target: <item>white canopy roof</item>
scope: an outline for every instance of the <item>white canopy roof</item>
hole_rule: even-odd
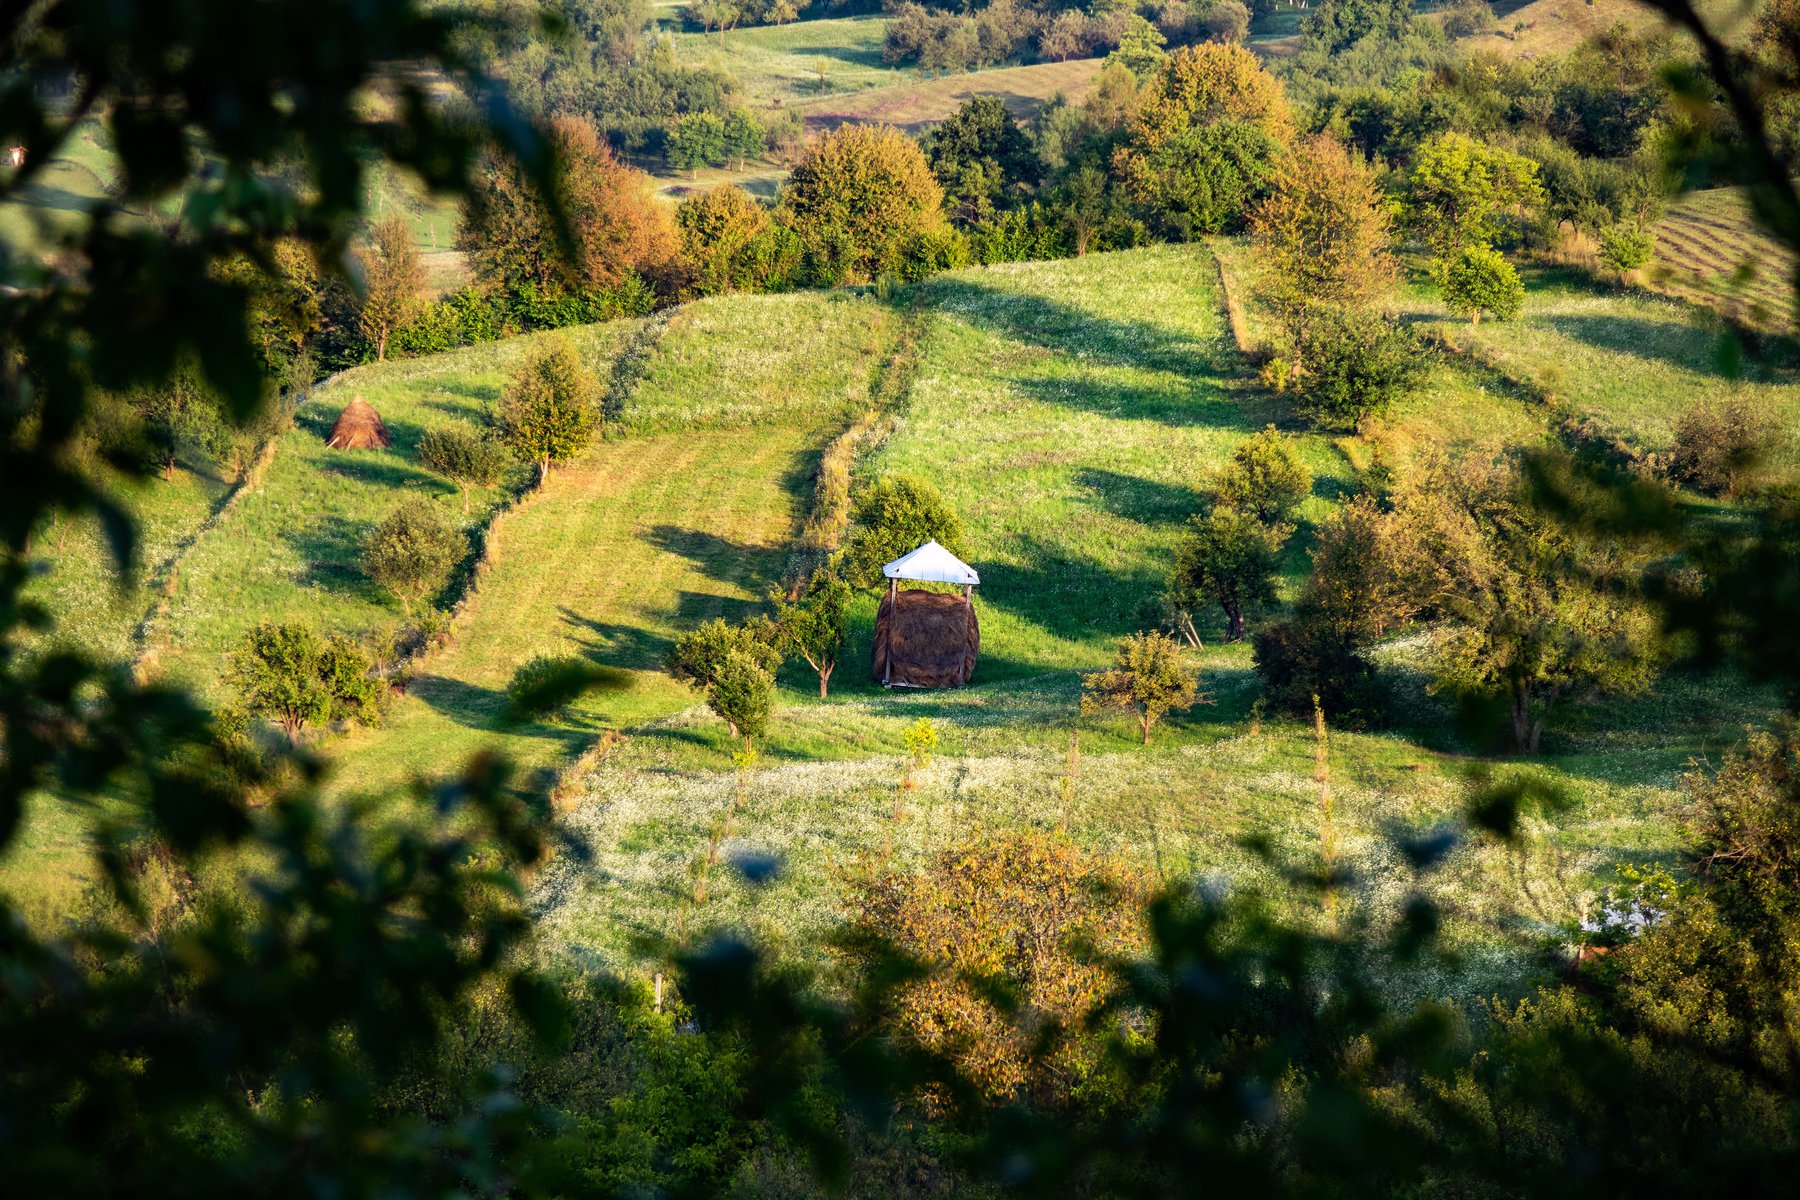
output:
[[[977,572],[935,541],[932,540],[883,567],[883,576],[892,579],[971,585],[978,585],[980,580]]]

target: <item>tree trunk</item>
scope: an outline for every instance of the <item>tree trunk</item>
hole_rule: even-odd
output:
[[[739,729],[735,722],[727,718],[728,730],[730,736],[735,739],[739,737]]]
[[[165,482],[172,482],[176,458],[172,450],[165,458],[165,467],[164,474]]]
[[[385,351],[388,339],[388,334],[384,332],[377,339],[376,347],[377,349],[377,363],[385,361]]]
[[[544,486],[547,481],[548,474],[550,467],[550,461],[547,456],[540,459],[538,464],[540,468],[539,481],[540,487]]]
[[[1243,612],[1240,606],[1227,606],[1225,609],[1228,620],[1227,640],[1231,642],[1241,641],[1244,635],[1245,627]]]
[[[831,673],[835,668],[835,664],[825,667],[819,671],[819,695],[822,700],[828,698],[828,684]]]
[[[1471,327],[1478,325],[1480,317],[1480,310],[1478,309],[1471,315]]]
[[[1530,714],[1530,693],[1522,684],[1513,689],[1511,704],[1511,729],[1515,752],[1522,754],[1534,754],[1536,749],[1535,744],[1536,739]]]
[[[462,483],[463,502],[463,512],[466,518],[470,512],[470,489],[468,483]]]
[[[1151,731],[1152,723],[1150,719],[1147,715],[1140,715],[1139,719],[1142,733],[1142,745],[1149,746],[1151,739]]]

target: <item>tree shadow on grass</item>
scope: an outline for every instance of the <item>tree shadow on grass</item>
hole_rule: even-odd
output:
[[[432,495],[461,494],[440,477],[409,464],[392,451],[337,451],[328,449],[319,464],[318,471],[371,486],[396,490],[409,489]]]
[[[584,654],[597,664],[625,669],[658,669],[672,644],[672,639],[641,627],[600,621],[583,615],[566,606],[559,606],[560,619],[574,638]]]
[[[1148,525],[1178,524],[1206,507],[1206,497],[1199,491],[1188,486],[1148,480],[1108,470],[1091,468],[1078,470],[1074,476],[1074,482],[1089,493],[1095,505],[1116,516]]]
[[[709,577],[720,582],[737,585],[759,595],[777,582],[783,555],[778,550],[765,546],[740,543],[712,532],[662,523],[645,531],[640,536],[650,545],[661,551],[685,558]]]
[[[933,306],[1024,343],[1064,353],[1085,361],[1166,372],[1190,379],[1218,379],[1231,374],[1219,366],[1217,344],[1160,325],[1112,320],[1058,301],[988,286],[963,277],[933,280],[924,291]]]
[[[1004,382],[1018,393],[1037,402],[1122,421],[1153,422],[1175,427],[1210,427],[1249,435],[1267,422],[1268,413],[1239,404],[1222,391],[1175,384],[1164,387],[1096,385],[1091,380],[1069,375],[1014,376]]]
[[[407,692],[433,711],[468,729],[508,736],[557,742],[562,752],[573,758],[605,727],[599,719],[572,706],[546,719],[512,722],[508,698],[503,690],[482,687],[436,674],[415,676]]]
[[[1572,340],[1595,348],[1649,362],[1667,364],[1713,378],[1727,378],[1717,353],[1721,344],[1719,335],[1698,325],[1676,322],[1660,322],[1620,315],[1572,314],[1552,314],[1539,317],[1534,321]]]
[[[303,585],[363,598],[380,604],[386,597],[364,574],[359,562],[368,527],[366,523],[332,515],[319,518],[282,532],[281,537],[304,562],[296,581]]]
[[[1120,636],[1137,628],[1137,614],[1145,601],[1163,588],[1166,579],[1145,567],[1122,572],[1068,552],[1065,548],[1027,533],[1011,537],[1011,561],[998,561],[983,565],[979,601],[1059,638],[1084,642],[1098,635]]]

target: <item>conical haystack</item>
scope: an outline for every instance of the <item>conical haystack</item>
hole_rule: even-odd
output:
[[[979,651],[979,631],[975,612],[966,596],[918,590],[896,590],[883,597],[877,614],[872,665],[875,679],[888,685],[929,688],[958,687],[969,683]]]
[[[362,449],[389,448],[392,443],[388,430],[375,408],[359,394],[347,405],[334,425],[327,442],[328,446],[340,449]]]

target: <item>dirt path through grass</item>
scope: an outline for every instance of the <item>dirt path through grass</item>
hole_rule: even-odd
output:
[[[801,425],[781,425],[658,435],[608,443],[580,465],[553,475],[546,489],[496,524],[493,560],[460,624],[454,645],[422,665],[411,688],[381,729],[359,732],[332,745],[340,789],[369,790],[452,769],[479,746],[493,746],[530,772],[550,772],[571,761],[605,729],[622,729],[690,706],[694,697],[662,675],[656,664],[676,631],[713,616],[737,617],[755,605],[780,571],[802,510],[820,434]],[[579,654],[633,673],[629,691],[591,697],[560,721],[504,729],[505,688],[518,664],[537,654]]]

